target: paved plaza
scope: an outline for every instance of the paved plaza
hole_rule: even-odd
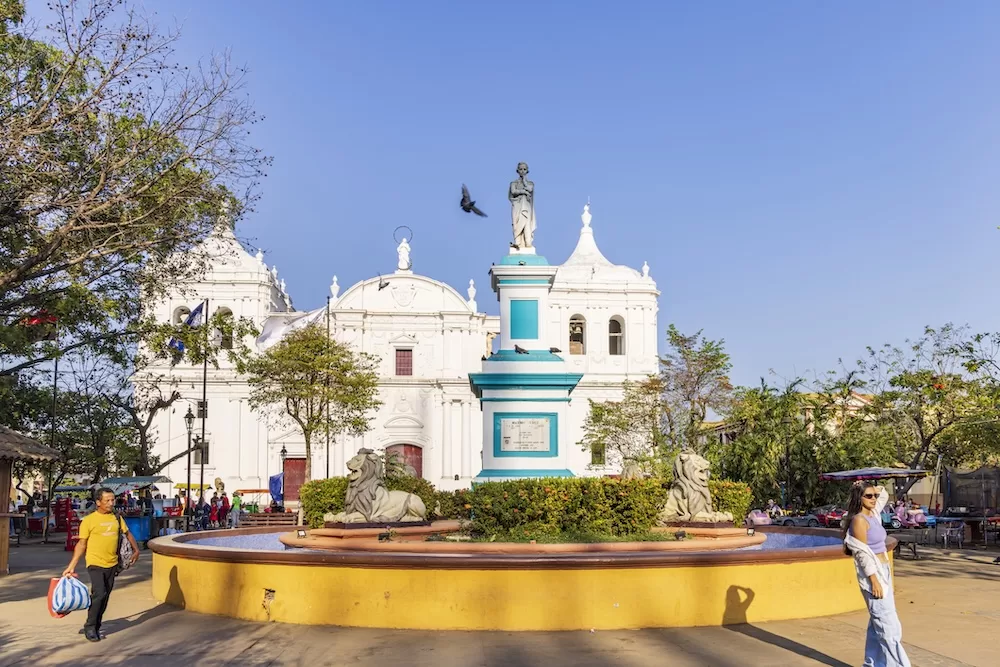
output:
[[[106,641],[90,645],[78,633],[84,617],[78,613],[59,620],[49,617],[44,603],[50,578],[60,574],[70,555],[55,545],[31,544],[12,549],[12,576],[0,580],[0,666],[72,665],[80,667],[209,665],[247,667],[340,665],[430,667],[502,667],[707,666],[729,667],[823,665],[850,667],[861,663],[867,616],[863,612],[810,620],[709,628],[662,630],[542,633],[422,632],[258,624],[186,612],[155,603],[150,591],[151,553],[144,551],[139,565],[120,577],[105,619]],[[996,644],[992,643],[1000,616],[1000,566],[992,564],[995,552],[924,550],[920,561],[897,560],[897,597],[907,647],[915,667],[991,666],[998,664]]]

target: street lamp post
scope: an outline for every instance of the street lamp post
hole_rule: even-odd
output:
[[[281,485],[282,505],[283,507],[285,502],[284,491],[285,482],[284,473],[284,463],[287,457],[288,452],[285,446],[283,445],[279,453],[279,456],[281,464]]]
[[[192,436],[195,417],[189,405],[184,418],[187,434],[187,486],[185,494],[185,502],[184,515],[190,515],[191,511],[190,492],[191,494],[191,462]]]
[[[200,454],[200,473],[199,488],[200,500],[203,496],[204,492],[204,476],[205,454],[205,449],[206,439],[202,436],[197,436],[196,439]]]

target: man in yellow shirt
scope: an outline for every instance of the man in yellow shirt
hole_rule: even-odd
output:
[[[101,487],[96,494],[96,511],[85,517],[81,522],[78,541],[70,563],[62,576],[76,576],[75,569],[79,559],[85,555],[87,570],[91,580],[91,603],[84,631],[85,636],[90,642],[100,641],[100,626],[117,573],[119,530],[127,538],[133,549],[132,564],[138,559],[139,549],[134,537],[128,530],[125,522],[113,513],[115,496],[111,489]]]

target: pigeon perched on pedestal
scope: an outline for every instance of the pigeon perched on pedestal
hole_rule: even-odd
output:
[[[387,287],[389,284],[389,282],[380,276],[380,278],[378,286],[378,291],[380,291]]]
[[[462,186],[462,198],[460,204],[462,211],[474,213],[482,217],[488,217],[487,214],[480,210],[475,206],[476,202],[472,200],[468,189],[464,183]]]
[[[515,344],[514,349],[517,354],[529,354],[528,350],[519,346]]]
[[[562,352],[562,350],[556,347],[550,347],[548,352],[555,354]]]

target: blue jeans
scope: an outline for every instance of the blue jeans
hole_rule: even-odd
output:
[[[879,565],[886,575],[889,585],[883,585],[883,599],[876,599],[869,592],[862,591],[870,616],[866,638],[864,667],[912,667],[902,644],[902,628],[896,612],[893,587],[888,565],[880,561]]]

